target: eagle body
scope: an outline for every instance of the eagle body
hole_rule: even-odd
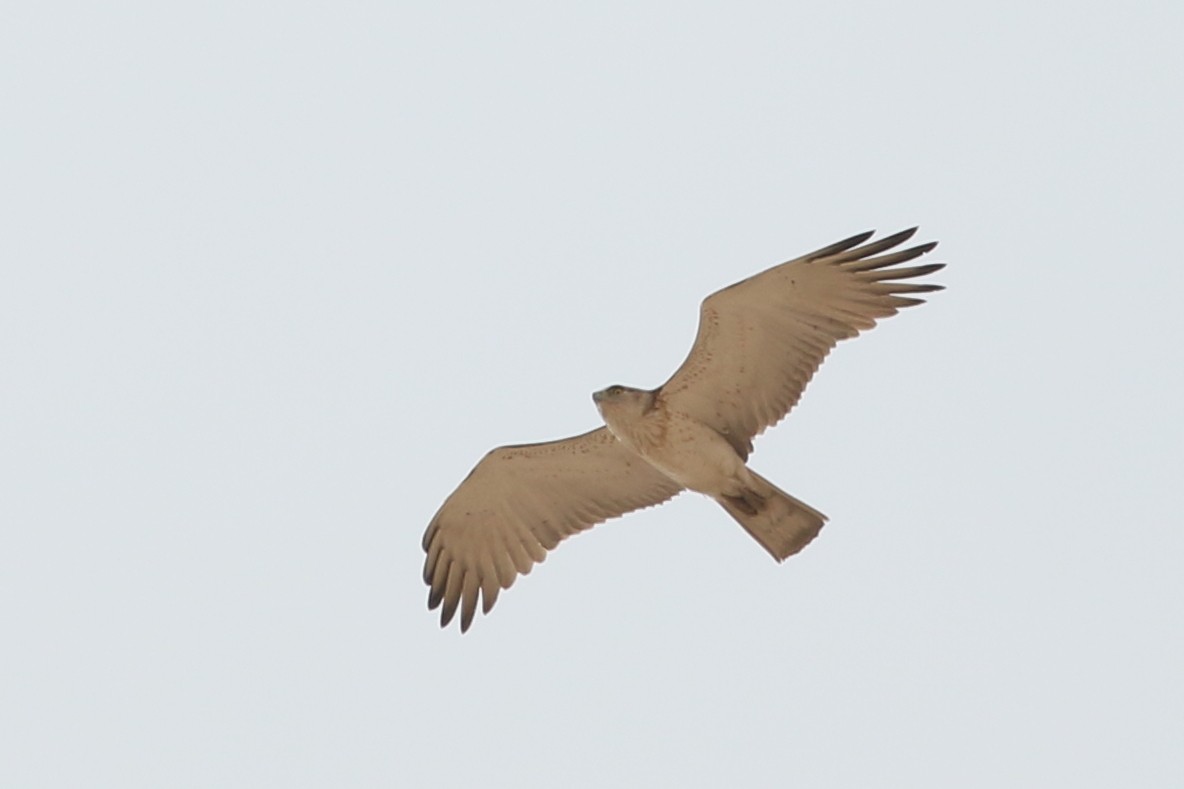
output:
[[[619,386],[594,393],[593,398],[610,432],[623,444],[656,470],[682,487],[712,497],[779,562],[800,550],[818,534],[827,519],[824,515],[785,493],[748,468],[744,459],[720,432],[688,413],[670,407],[658,391],[650,392]]]
[[[916,295],[941,290],[941,285],[910,281],[942,269],[944,264],[900,266],[934,249],[936,242],[893,251],[915,234],[916,227],[872,242],[868,231],[773,267],[710,295],[701,304],[698,333],[687,358],[666,383],[652,391],[614,385],[592,395],[604,425],[583,434],[551,442],[500,447],[488,453],[440,507],[424,534],[424,581],[429,585],[429,609],[441,608],[441,626],[446,626],[460,610],[462,632],[468,629],[479,605],[488,614],[500,594],[566,538],[610,518],[661,503],[688,489],[711,497],[779,562],[799,551],[821,531],[827,516],[781,490],[748,466],[753,438],[781,420],[797,403],[812,376],[836,344],[874,327],[877,321],[923,301]]]
[[[593,398],[608,429],[616,438],[652,466],[684,488],[710,496],[738,495],[745,484],[746,464],[732,446],[714,429],[684,412],[673,409],[654,392],[615,386],[594,394]],[[648,404],[643,408],[636,407],[639,401]]]

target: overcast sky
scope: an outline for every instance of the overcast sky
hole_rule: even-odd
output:
[[[1180,353],[1181,219],[1184,214],[1184,6],[1175,0],[1121,4],[905,2],[889,3],[372,3],[16,3],[5,11],[0,46],[0,785],[8,787],[916,787],[1179,786],[1184,780],[1184,354]],[[835,351],[787,421],[758,439],[751,466],[832,519],[806,551],[779,566],[715,504],[692,493],[568,540],[462,636],[426,610],[420,537],[438,506],[489,448],[580,433],[600,424],[589,393],[612,383],[658,386],[685,357],[704,295],[766,267],[863,230],[893,231],[920,223],[919,241],[938,240],[944,292]]]

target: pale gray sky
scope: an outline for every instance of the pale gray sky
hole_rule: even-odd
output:
[[[631,3],[565,4],[253,3],[24,3],[8,8],[0,34],[0,264],[0,785],[15,787],[540,787],[1179,786],[1184,779],[1184,491],[1184,362],[1179,348],[1184,157],[1184,5],[1161,3]],[[887,232],[920,223],[920,240],[938,239],[946,291],[836,351],[788,420],[758,440],[753,467],[832,518],[819,540],[779,567],[714,504],[693,494],[572,538],[461,637],[426,611],[419,537],[439,504],[489,447],[566,436],[599,423],[589,393],[610,383],[657,386],[685,356],[703,295],[777,262],[867,228]]]

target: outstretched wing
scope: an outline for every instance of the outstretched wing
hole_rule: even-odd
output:
[[[774,267],[710,295],[702,303],[697,337],[688,357],[658,394],[670,407],[685,412],[717,429],[745,459],[752,448],[751,439],[783,418],[797,402],[810,379],[837,342],[874,327],[877,321],[924,300],[908,295],[941,290],[941,285],[900,282],[939,271],[944,264],[898,267],[935,248],[936,242],[882,255],[913,236],[914,228],[865,245],[873,233],[869,231]]]
[[[485,614],[491,610],[501,589],[509,588],[519,574],[525,574],[563,539],[608,519],[669,500],[683,489],[622,444],[604,427],[556,442],[500,447],[488,453],[441,506],[424,535],[424,580],[430,587],[429,610],[442,605],[441,627],[448,625],[460,604],[462,633],[470,627],[480,594]]]

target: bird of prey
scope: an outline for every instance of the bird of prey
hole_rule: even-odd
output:
[[[781,420],[797,402],[810,379],[837,341],[854,337],[900,309],[923,302],[915,295],[942,289],[937,284],[905,282],[940,270],[945,264],[899,266],[934,249],[936,242],[890,252],[914,235],[916,227],[866,244],[874,232],[862,233],[764,271],[710,295],[701,304],[697,336],[686,360],[666,383],[652,391],[614,385],[591,395],[605,425],[581,435],[544,443],[498,447],[487,454],[440,507],[424,534],[424,581],[430,587],[428,609],[442,606],[440,622],[446,628],[459,608],[461,632],[468,631],[480,601],[486,615],[504,590],[564,539],[608,519],[664,502],[687,489],[710,496],[779,562],[803,549],[819,532],[827,519],[821,512],[782,491],[746,465],[754,437]]]

